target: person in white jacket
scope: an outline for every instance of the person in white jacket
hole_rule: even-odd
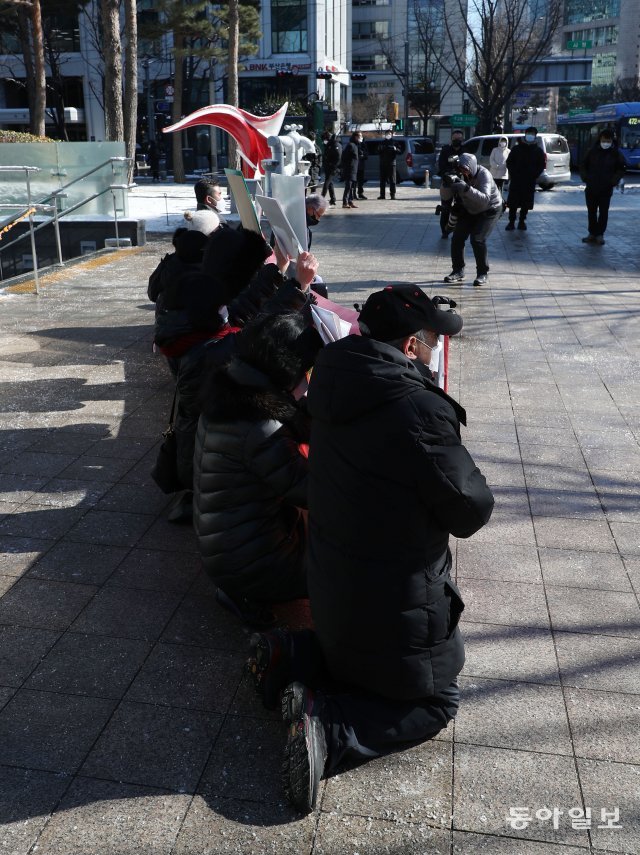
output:
[[[492,176],[499,190],[502,194],[503,186],[509,178],[506,162],[510,152],[508,145],[508,137],[502,136],[498,139],[498,144],[491,152],[489,160],[489,168]]]

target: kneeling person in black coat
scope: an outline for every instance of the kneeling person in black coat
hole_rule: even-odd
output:
[[[439,309],[416,285],[386,289],[370,295],[360,315],[361,336],[350,335],[323,348],[315,363],[307,400],[312,420],[309,467],[309,595],[315,631],[263,633],[254,638],[253,672],[266,705],[273,705],[284,685],[283,714],[291,722],[285,755],[285,787],[292,803],[305,813],[314,807],[323,772],[333,770],[347,754],[362,759],[375,757],[404,743],[430,739],[456,715],[459,697],[456,679],[464,664],[464,647],[457,623],[465,604],[450,574],[452,559],[448,544],[449,535],[468,538],[489,520],[494,502],[491,491],[460,439],[460,423],[466,423],[464,410],[431,381],[427,367],[440,335],[453,335],[461,330],[461,317]]]

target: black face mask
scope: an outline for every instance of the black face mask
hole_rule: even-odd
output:
[[[451,145],[455,148],[461,147],[462,141],[458,139],[454,139],[451,141]]]
[[[314,226],[318,224],[319,222],[319,218],[318,218],[314,215],[307,213],[306,216],[306,222],[308,226]]]

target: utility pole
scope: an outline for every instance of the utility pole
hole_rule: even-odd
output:
[[[409,43],[407,40],[404,44],[404,109],[403,132],[406,136],[408,133],[409,101]]]
[[[142,64],[144,71],[144,83],[146,95],[147,129],[148,141],[156,141],[155,124],[155,107],[152,95],[150,84],[149,67],[152,60],[145,56]]]

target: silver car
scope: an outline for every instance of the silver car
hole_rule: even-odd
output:
[[[537,133],[536,142],[545,155],[545,168],[538,178],[537,183],[543,190],[547,190],[562,182],[569,182],[571,178],[569,145],[565,137],[555,133]],[[479,163],[489,169],[489,157],[491,152],[498,144],[499,138],[507,136],[510,150],[524,138],[524,133],[516,133],[494,134],[473,137],[463,143],[462,148],[464,152],[475,155]]]

